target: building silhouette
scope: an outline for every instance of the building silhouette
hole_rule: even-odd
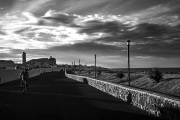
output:
[[[15,69],[15,68],[16,64],[15,66],[14,61],[10,60],[0,60],[0,70],[6,70],[11,69]]]
[[[27,53],[23,52],[22,57],[22,64],[25,65],[26,63],[26,54]]]
[[[47,68],[48,67],[52,67],[56,65],[56,60],[54,57],[53,59],[51,55],[50,58],[46,58],[32,59],[28,61],[27,62],[28,65],[32,67],[42,67]]]
[[[54,66],[55,64],[56,66],[56,59],[54,57],[53,59],[51,55],[49,59],[50,62],[50,65]]]

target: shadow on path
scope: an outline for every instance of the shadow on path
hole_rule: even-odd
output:
[[[32,78],[29,82],[30,85],[28,93],[23,94],[19,86],[18,88],[19,81],[17,81],[0,86],[0,112],[1,120],[72,120],[76,119],[81,120],[107,120],[111,119],[112,120],[116,119],[121,120],[119,119],[133,120],[137,118],[139,120],[143,120],[145,119],[150,120],[159,119],[149,115],[143,111],[128,104],[122,101],[85,84],[66,78],[58,72],[51,72],[53,73],[48,73]]]

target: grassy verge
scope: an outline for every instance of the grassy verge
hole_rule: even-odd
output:
[[[156,91],[162,93],[171,95],[176,96],[180,96],[180,74],[163,74],[163,79],[158,83],[155,81],[149,78],[147,74],[145,73],[131,73],[130,77],[131,79],[131,86],[148,90]],[[116,77],[116,73],[102,72],[100,76],[97,76],[97,78],[95,78],[104,81],[106,81],[118,84],[128,85],[127,73],[125,73],[125,77],[124,77],[121,79]],[[89,73],[85,71],[82,71],[80,75],[85,76],[92,78],[96,77],[95,76],[94,72]],[[76,74],[79,74],[77,71]]]

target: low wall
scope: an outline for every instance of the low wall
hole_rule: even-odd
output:
[[[19,76],[21,71],[19,70],[0,70],[0,84],[6,83],[12,81],[19,79]],[[62,68],[57,67],[55,68],[46,68],[36,69],[28,71],[30,79],[32,77],[34,77],[40,75],[42,73],[44,73],[56,71],[60,71]]]
[[[135,88],[127,86],[119,85],[120,84],[111,83],[94,79],[88,77],[80,76],[69,74],[66,73],[66,76],[69,78],[76,80],[80,82],[83,82],[92,86],[115,97],[119,98],[125,101],[128,101],[128,98],[130,95],[131,103],[132,104],[148,112],[149,113],[154,114],[154,115],[163,117],[167,119],[169,116],[169,119],[178,120],[180,119],[179,113],[180,103],[180,99],[165,95],[145,90]]]
[[[19,78],[20,70],[0,70],[0,84],[12,81],[13,80],[17,80]]]
[[[37,76],[41,74],[41,69],[36,69],[28,71],[30,79],[32,77],[33,77]]]

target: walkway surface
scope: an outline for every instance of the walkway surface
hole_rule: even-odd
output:
[[[19,85],[19,81],[13,82],[6,84],[0,86],[0,120],[116,120],[137,120],[135,119],[142,120],[154,120],[159,118],[148,115],[146,112],[145,112],[129,104],[124,102],[121,100],[100,91],[88,85],[63,77],[59,73],[55,72],[56,73],[49,73],[30,79],[29,85],[30,84],[28,93],[23,94],[20,86]]]

